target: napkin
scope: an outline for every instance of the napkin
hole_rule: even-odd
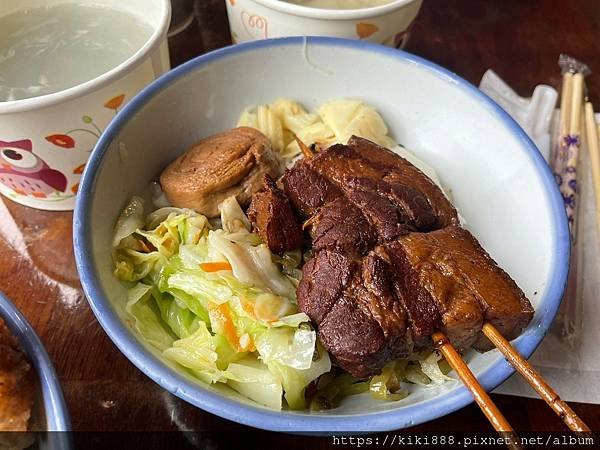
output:
[[[547,85],[537,85],[530,99],[521,97],[492,70],[488,69],[482,77],[479,88],[485,93],[492,98],[512,116],[530,136],[546,160],[549,161],[551,136],[550,131],[553,115],[558,96],[557,90]]]
[[[595,200],[592,185],[591,167],[587,147],[580,154],[580,161],[578,175],[580,182],[578,228],[578,243],[577,248],[579,260],[583,262],[578,269],[582,271],[581,282],[577,289],[583,290],[580,298],[582,313],[578,339],[574,345],[564,341],[559,334],[550,332],[545,338],[530,360],[533,365],[565,401],[600,404],[600,361],[597,345],[600,340],[600,328],[596,321],[600,319],[600,276],[600,238],[595,216]],[[541,85],[535,89],[531,99],[519,97],[511,88],[492,71],[487,71],[482,80],[480,88],[502,106],[518,122],[536,143],[547,161],[556,138],[557,113],[554,109],[557,97],[556,91],[549,86]],[[538,398],[538,394],[516,373],[493,392],[504,394]]]

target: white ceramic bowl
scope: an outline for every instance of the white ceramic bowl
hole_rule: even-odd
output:
[[[84,166],[100,134],[119,110],[145,86],[170,69],[166,35],[170,19],[170,0],[87,0],[91,4],[111,7],[132,13],[143,19],[154,28],[151,37],[134,55],[113,69],[92,80],[62,91],[37,97],[14,101],[0,102],[0,193],[24,205],[51,210],[66,210],[73,209],[81,175]],[[0,16],[4,16],[22,8],[31,8],[69,2],[81,4],[81,0],[1,0],[0,5]],[[20,154],[22,158],[15,164],[14,160],[5,156],[3,150],[11,150]],[[45,182],[49,177],[39,177],[40,171],[53,169],[53,181]]]
[[[112,230],[121,209],[133,194],[148,194],[149,184],[171,160],[199,139],[234,126],[241,110],[251,104],[270,102],[281,96],[301,101],[308,109],[335,97],[357,97],[378,108],[395,138],[436,169],[443,183],[451,189],[456,204],[472,232],[497,261],[517,281],[536,308],[534,320],[514,344],[527,358],[541,341],[557,311],[567,276],[569,240],[564,208],[553,177],[543,159],[521,128],[498,106],[476,88],[451,73],[421,58],[387,47],[349,40],[298,37],[241,44],[201,56],[175,69],[148,87],[121,111],[100,140],[84,174],[74,220],[75,253],[83,287],[96,316],[113,341],[134,364],[168,390],[203,409],[241,423],[271,430],[325,432],[390,430],[414,425],[449,413],[473,401],[469,393],[458,381],[430,388],[415,387],[412,394],[399,402],[381,402],[364,395],[349,397],[337,408],[323,413],[272,411],[246,400],[226,388],[209,387],[179,371],[127,327],[126,289],[112,274],[111,248]],[[465,357],[485,388],[491,389],[506,379],[513,371],[496,349],[485,354],[469,353]]]
[[[365,40],[402,49],[408,39],[411,25],[418,13],[423,0],[395,0],[388,4],[368,8],[352,10],[327,10],[308,7],[277,0],[226,0],[232,41],[236,43],[260,39],[291,36],[326,36]]]

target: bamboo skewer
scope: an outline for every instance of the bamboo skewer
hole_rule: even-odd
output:
[[[305,158],[311,158],[314,156],[314,152],[300,139],[296,136],[295,135],[295,140],[298,144],[301,150],[301,151]]]
[[[486,336],[541,397],[563,420],[572,431],[589,432],[589,428],[566,403],[558,395],[539,373],[534,369],[502,335],[492,323],[485,322],[481,330]],[[437,331],[431,335],[436,347],[442,354],[472,394],[474,399],[495,430],[502,433],[508,433],[512,440],[506,445],[512,448],[521,448],[516,434],[506,419],[480,384],[477,379],[456,349],[452,345],[444,333]],[[570,108],[561,108],[561,116],[562,136],[579,134],[581,117],[582,95],[577,95],[578,89],[583,92],[583,77],[566,73],[565,78],[565,87],[563,91],[565,104],[569,104]],[[596,154],[592,161],[595,172],[596,199],[598,203],[599,223],[600,223],[600,146],[591,104],[588,102],[585,106],[588,135],[588,141],[595,142],[589,148],[591,153]],[[312,158],[315,154],[306,144],[296,137],[295,139],[299,146],[303,155],[307,158]],[[573,159],[577,160],[577,152],[566,162],[573,164]],[[594,126],[590,126],[589,121],[594,121]]]
[[[469,389],[475,401],[496,431],[509,434],[511,441],[505,444],[510,448],[518,449],[522,448],[513,429],[501,412],[480,384],[475,376],[458,352],[450,342],[444,333],[440,332],[436,332],[431,335],[435,346],[442,354],[448,363],[455,371],[459,376],[464,385]]]
[[[583,432],[590,432],[589,428],[563,400],[559,396],[553,389],[544,379],[511,345],[492,324],[484,323],[482,330],[485,335],[504,356],[508,361],[541,397],[563,420],[572,431]]]
[[[511,434],[511,442],[506,444],[511,448],[516,449],[521,449],[514,431],[506,419],[480,384],[477,379],[463,360],[458,352],[442,332],[435,332],[432,336],[433,341],[446,360],[459,376],[472,395],[478,405],[484,414],[488,419],[496,431]],[[295,138],[305,158],[313,158],[314,153],[306,144],[297,137]]]

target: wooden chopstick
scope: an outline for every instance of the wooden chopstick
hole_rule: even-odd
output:
[[[508,433],[511,438],[511,440],[505,444],[510,448],[518,449],[522,448],[512,427],[480,384],[477,379],[461,356],[448,339],[444,333],[438,331],[433,333],[431,337],[436,348],[442,353],[449,365],[453,368],[460,378],[465,386],[469,389],[474,399],[495,430],[501,433]]]
[[[565,106],[571,104],[572,88],[573,78],[573,74],[567,71],[563,76],[561,95],[560,122],[560,132],[561,138],[569,133],[570,120],[570,115],[571,109]]]
[[[576,135],[580,133],[581,129],[581,110],[583,102],[583,95],[584,91],[583,87],[584,77],[580,72],[573,75],[573,82],[572,87],[568,129],[570,135]]]
[[[593,107],[590,102],[586,102],[585,107],[585,125],[587,139],[586,140],[587,147],[589,152],[592,169],[593,182],[596,204],[596,220],[599,232],[600,234],[600,143],[598,135],[598,132],[600,125],[596,125],[595,117]]]
[[[589,428],[566,403],[559,396],[545,380],[516,350],[491,323],[486,322],[483,326],[482,330],[485,335],[504,356],[507,360],[523,377],[529,384],[556,413],[567,425],[572,431],[585,432],[590,432]]]

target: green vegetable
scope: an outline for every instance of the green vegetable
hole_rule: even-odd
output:
[[[342,399],[350,395],[355,395],[369,391],[369,382],[355,379],[350,374],[345,373],[335,376],[331,373],[327,373],[320,378],[317,384],[317,392],[313,397],[310,404],[310,409],[317,411],[329,409],[336,407]]]
[[[164,350],[163,354],[169,359],[191,370],[199,378],[208,383],[213,383],[225,379],[226,373],[217,367],[217,361],[219,357],[217,350],[217,342],[215,338],[209,331],[204,322],[199,322],[198,328],[195,333],[185,338],[173,342],[172,346]]]
[[[406,397],[408,393],[402,390],[401,382],[402,378],[401,371],[396,370],[397,361],[393,361],[384,367],[381,374],[372,377],[369,385],[369,389],[373,397],[383,400],[399,400]]]
[[[121,216],[115,230],[113,255],[115,275],[122,280],[135,283],[130,290],[126,309],[132,318],[132,327],[149,343],[162,351],[165,357],[206,383],[222,383],[253,400],[273,408],[281,408],[284,394],[289,408],[305,408],[304,391],[307,385],[332,368],[325,350],[315,351],[317,345],[316,332],[308,325],[309,317],[297,310],[295,290],[298,280],[292,277],[300,263],[300,253],[290,253],[282,258],[274,256],[255,234],[251,233],[249,221],[233,197],[221,205],[223,229],[212,230],[206,218],[193,211],[169,207],[159,209],[144,219],[142,199],[134,198]]]
[[[174,334],[166,329],[160,317],[160,311],[156,305],[151,294],[152,290],[152,286],[139,283],[130,289],[126,306],[126,310],[134,319],[133,323],[134,329],[142,335],[146,340],[149,343],[161,350],[167,349],[173,344],[174,338]]]

